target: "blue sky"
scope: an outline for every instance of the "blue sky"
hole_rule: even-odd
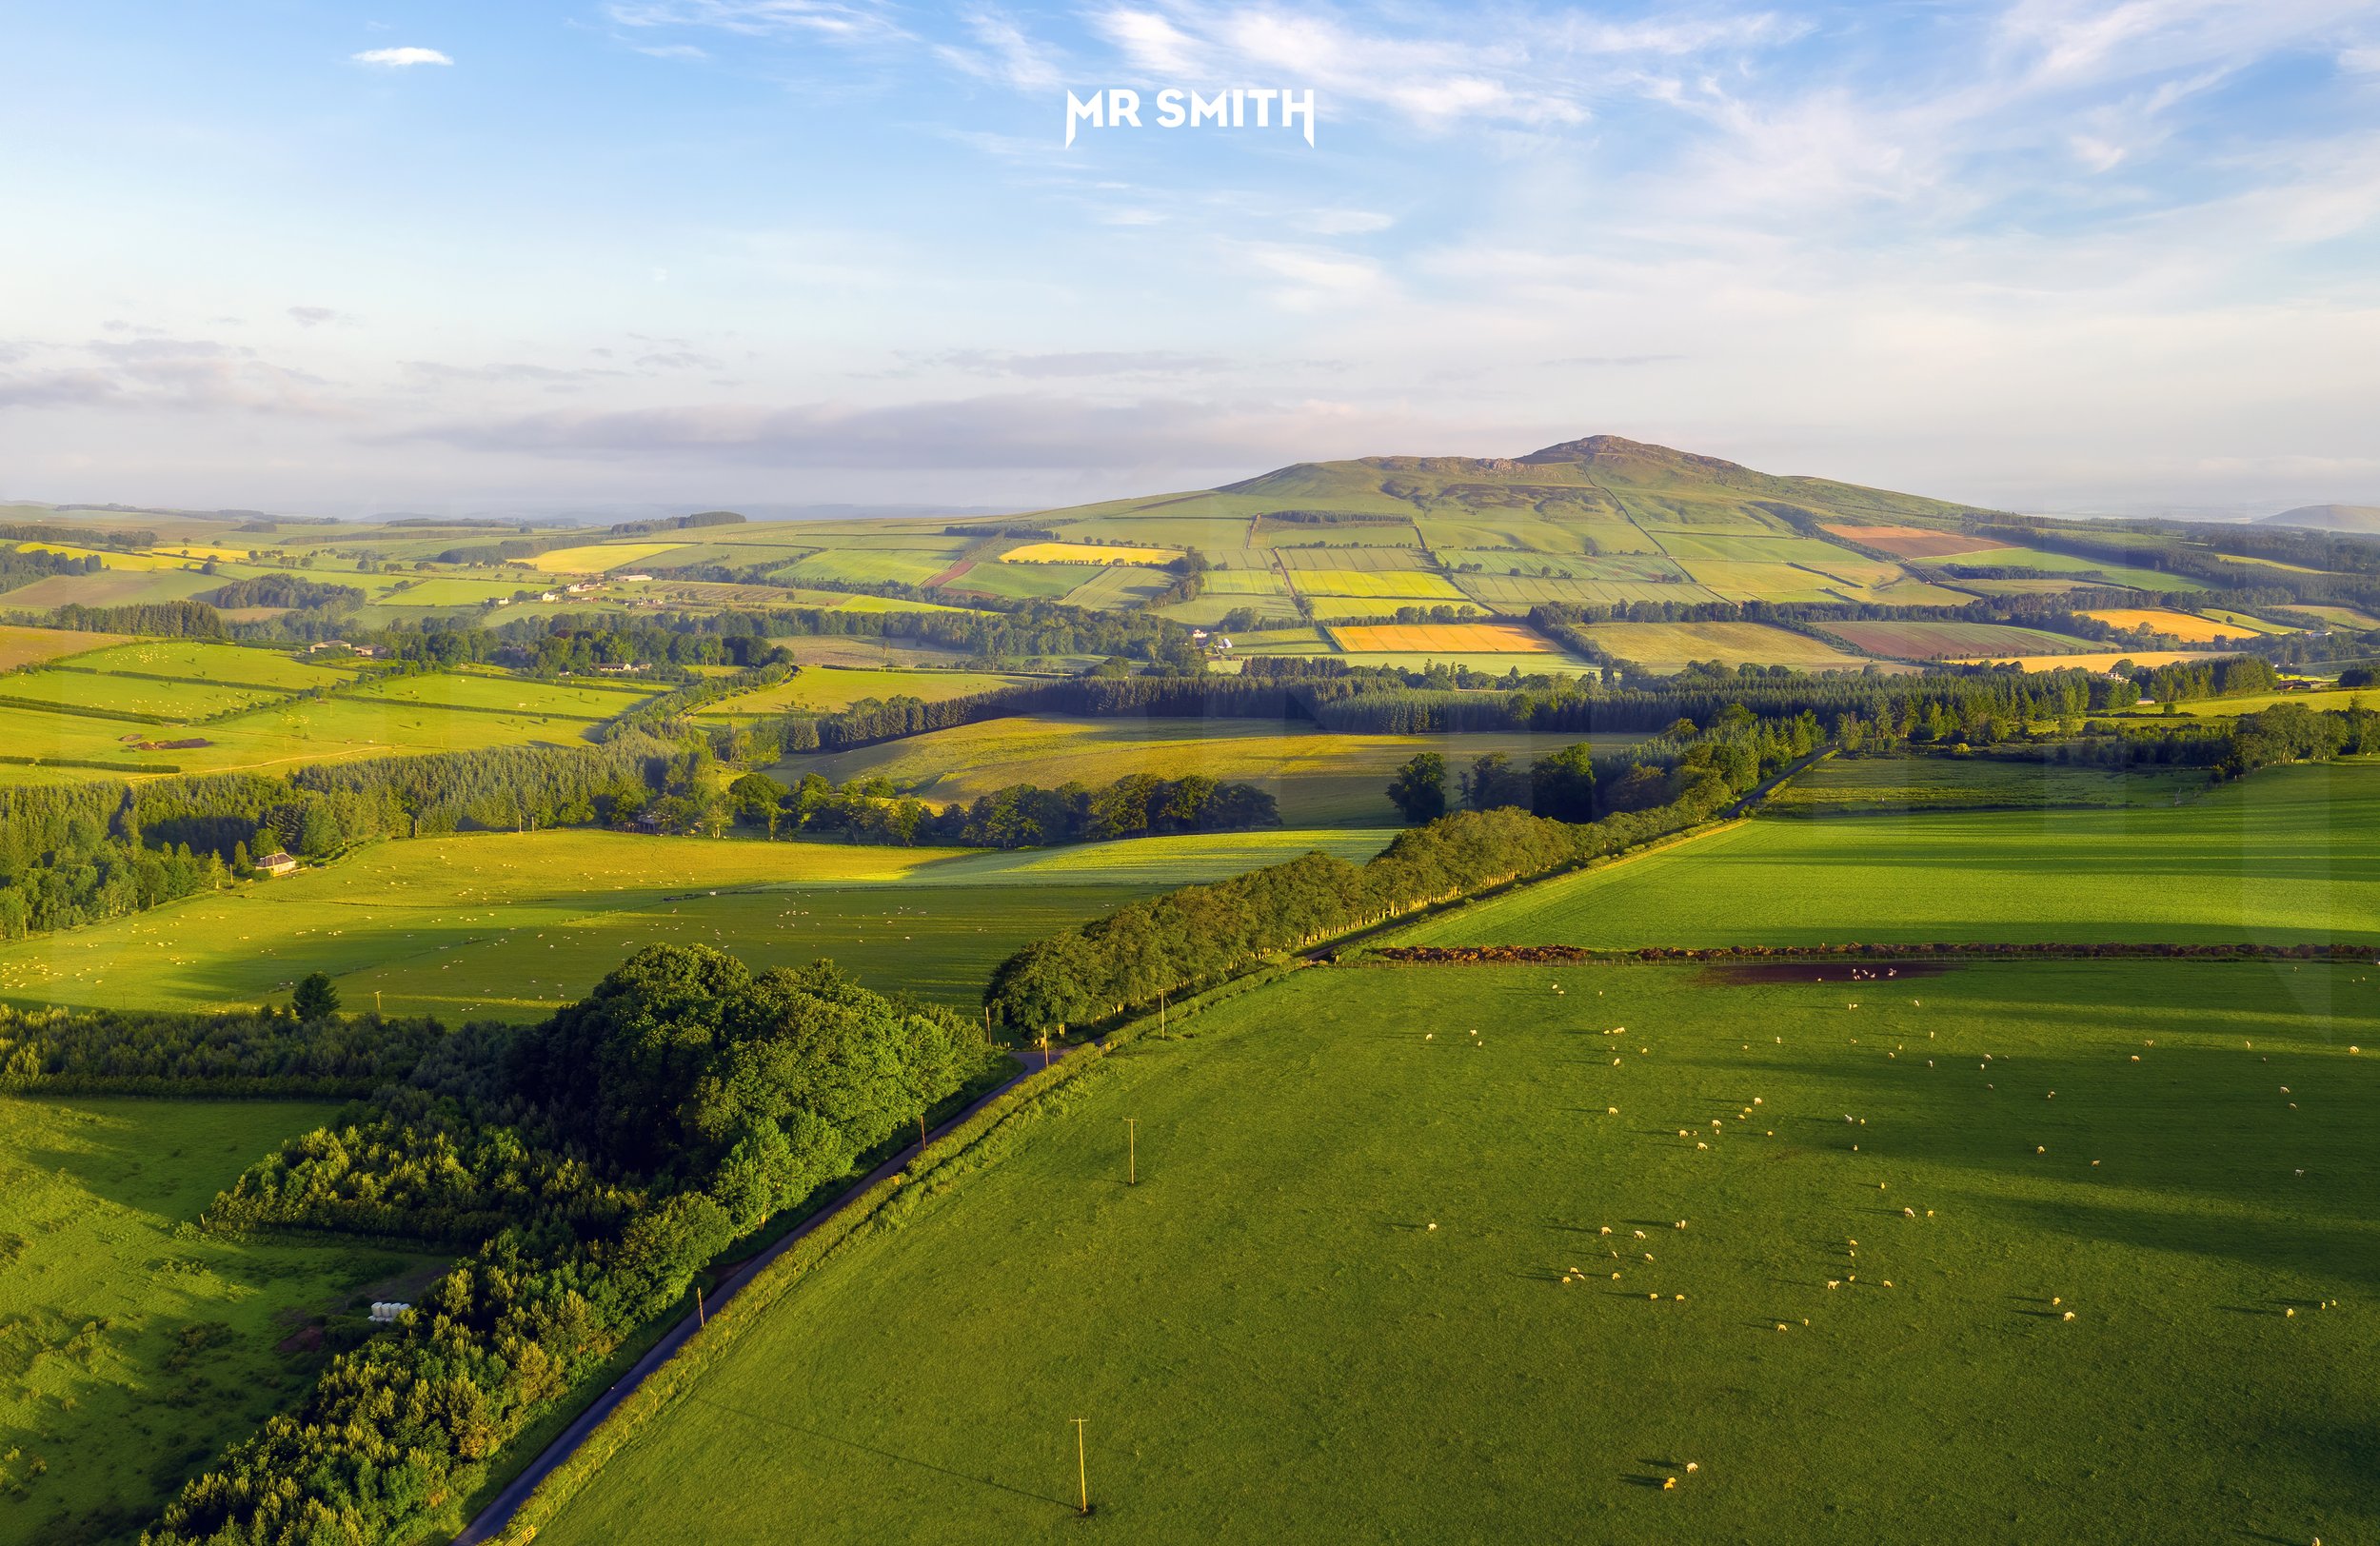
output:
[[[1,4],[0,84],[0,496],[364,512],[650,504],[892,502],[1018,506],[1205,485],[1299,459],[1390,452],[1499,455],[1594,431],[1620,432],[1749,462],[2027,509],[2245,508],[2380,497],[2380,5],[2370,0],[2079,0],[1752,6],[880,5],[862,0],[603,0],[490,5],[89,4]],[[1318,133],[1109,129],[1062,145],[1068,88],[1311,88]]]

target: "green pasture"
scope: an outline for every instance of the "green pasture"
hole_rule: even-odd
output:
[[[1584,739],[1614,748],[1638,739],[1630,735],[1584,737],[1564,733],[1453,734],[1413,737],[1339,735],[1274,722],[1035,718],[990,721],[842,753],[790,757],[770,771],[790,781],[814,770],[838,783],[864,775],[882,775],[935,803],[968,801],[1023,782],[1050,788],[1074,782],[1097,788],[1137,772],[1174,780],[1191,774],[1254,784],[1273,794],[1289,827],[1379,826],[1398,820],[1384,791],[1398,766],[1418,752],[1437,752],[1452,765],[1499,751],[1521,764]],[[1485,656],[1498,673],[1517,662],[1525,671],[1558,668],[1556,657]]]
[[[982,1168],[829,1258],[764,1312],[725,1311],[704,1370],[539,1530],[540,1546],[664,1538],[695,1519],[709,1543],[1039,1540],[1765,1541],[2359,1540],[2380,1529],[2380,1495],[2363,1483],[2380,1414],[2380,1232],[2367,1200],[2380,1133],[2361,1117],[2380,1096],[2380,986],[2350,968],[2085,961],[1984,964],[1909,981],[1753,981],[1698,967],[1310,969],[1108,1056]],[[1092,1515],[1077,1515],[1079,1418]]]
[[[602,720],[625,711],[661,689],[648,684],[550,682],[478,673],[442,673],[385,678],[360,687],[349,696],[354,703],[382,703],[431,709],[490,712],[559,719]]]
[[[10,675],[0,697],[62,713],[124,714],[156,717],[178,723],[261,704],[284,696],[273,689],[154,680],[50,668]]]
[[[0,1099],[0,1541],[34,1545],[131,1538],[188,1476],[294,1397],[321,1366],[301,1334],[311,1318],[346,1307],[380,1280],[397,1281],[422,1259],[353,1243],[232,1242],[188,1228],[216,1194],[266,1150],[331,1118],[337,1106],[325,1102]]]
[[[354,679],[354,668],[343,661],[319,663],[282,649],[249,647],[188,639],[142,640],[81,656],[70,662],[74,669],[103,672],[124,672],[287,692],[336,685]]]
[[[1133,566],[1119,565],[1092,572],[1062,597],[1067,605],[1098,610],[1112,609],[1148,603],[1162,594],[1173,583],[1172,577],[1159,570]]]
[[[378,844],[338,862],[76,930],[0,944],[0,1000],[22,1005],[193,1009],[284,1001],[298,979],[318,970],[332,976],[349,1009],[519,1020],[539,1018],[582,995],[637,947],[665,941],[717,944],[759,965],[796,964],[829,956],[881,990],[903,989],[971,1007],[994,966],[1024,942],[1154,892],[1275,863],[1317,846],[1360,861],[1386,843],[1384,831],[1267,832],[1140,840],[1017,853],[643,836],[568,829],[424,839]]]
[[[1852,600],[1861,599],[1856,593],[1860,588],[1795,565],[1692,559],[1682,565],[1693,581],[1716,593],[1721,600],[1811,603],[1837,602],[1846,599],[1840,592],[1850,590]]]
[[[1763,817],[1634,860],[1534,885],[1423,922],[1396,937],[1404,944],[1564,944],[1615,947],[1919,941],[2380,942],[2380,763],[2365,762],[2271,768],[2182,804],[2133,808],[1877,815],[1824,822]]]
[[[1211,570],[1203,578],[1203,593],[1210,597],[1231,598],[1247,597],[1281,597],[1287,594],[1286,584],[1279,573],[1269,569]]]
[[[2069,575],[2094,572],[2103,574],[2109,582],[2153,592],[2200,591],[2208,588],[2204,584],[2178,574],[2126,565],[2099,559],[2021,547],[2005,547],[1957,555],[1934,562],[1946,565],[2038,570],[2046,573]],[[2119,534],[2110,533],[2096,540],[2109,540]]]
[[[1084,583],[1086,575],[1082,565],[992,562],[982,562],[946,585],[948,589],[960,592],[971,591],[1008,600],[1059,599]]]
[[[2038,759],[1970,757],[1836,757],[1820,761],[1791,779],[1769,797],[1763,810],[1786,814],[1867,816],[1880,809],[1927,810],[2077,806],[2171,806],[2201,795],[2211,786],[2211,773],[2205,769],[2149,767],[2113,769],[2058,764]]]

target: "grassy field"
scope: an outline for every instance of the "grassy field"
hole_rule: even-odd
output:
[[[2042,630],[1993,624],[1832,620],[1824,624],[1825,630],[1867,653],[1891,658],[1928,660],[1966,657],[2010,658],[2088,650],[2088,642]]]
[[[268,688],[207,685],[52,668],[16,673],[8,678],[2,697],[68,713],[126,714],[155,717],[178,723],[266,704],[283,695]]]
[[[289,692],[342,684],[355,678],[354,669],[343,664],[313,661],[282,649],[250,647],[186,639],[157,639],[126,644],[78,658],[71,663],[75,669],[140,674]],[[68,634],[66,638],[89,638],[93,636]]]
[[[408,1013],[534,1020],[581,995],[640,945],[666,941],[715,943],[764,966],[831,957],[871,984],[973,1007],[993,966],[1023,942],[1156,891],[1282,862],[1318,845],[1355,860],[1369,857],[1393,835],[1382,831],[1278,832],[1158,839],[1016,853],[633,836],[588,830],[426,839],[379,844],[345,862],[89,927],[0,945],[0,999],[19,1004],[188,1009],[283,1001],[298,979],[314,970],[331,975],[349,1008]]]
[[[2380,1131],[2360,1118],[2380,1096],[2376,987],[2346,968],[2060,962],[1981,966],[1893,987],[1811,982],[1738,983],[1694,967],[1312,969],[1108,1058],[996,1163],[831,1258],[766,1310],[539,1532],[540,1546],[662,1539],[698,1519],[705,1542],[1237,1541],[1978,1542],[2361,1539],[2380,1530],[2380,1494],[2362,1484],[2380,1411],[2380,1340],[2370,1335],[2380,1239],[2367,1199]],[[1084,1418],[1091,1517],[1076,1516],[1075,1419]],[[1125,1120],[1137,1123],[1138,1185],[1124,1185]]]
[[[2334,688],[2277,693],[2253,694],[2178,702],[2174,706],[2179,713],[2198,717],[2227,717],[2260,711],[2285,703],[2299,704],[2315,711],[2337,711],[2359,705],[2368,707],[2380,705],[2380,691],[2368,688],[2342,689]]]
[[[1821,760],[1773,793],[1763,808],[1783,814],[1870,815],[1879,810],[2147,806],[2168,806],[2207,790],[2212,779],[2208,770],[2154,767],[2116,770],[2059,765],[2045,761],[1968,757],[1836,757]]]
[[[1049,720],[989,721],[847,752],[789,758],[771,770],[788,781],[814,770],[838,783],[865,774],[881,774],[936,803],[965,801],[1023,782],[1052,788],[1073,781],[1098,788],[1134,772],[1176,779],[1192,773],[1256,784],[1274,794],[1290,827],[1388,825],[1397,819],[1384,791],[1397,767],[1420,751],[1437,751],[1453,763],[1497,751],[1522,763],[1582,739],[1569,734],[1481,734],[1425,737],[1347,736],[1258,721]],[[1636,737],[1591,737],[1598,746],[1622,746]],[[1515,658],[1495,656],[1492,669],[1507,669]],[[1527,669],[1543,669],[1542,657],[1529,657]]]
[[[279,1349],[307,1316],[330,1310],[420,1260],[352,1243],[232,1242],[185,1229],[219,1190],[268,1147],[328,1120],[337,1107],[322,1103],[3,1099],[0,1105],[0,1541],[32,1544],[130,1536],[190,1472],[291,1398],[318,1368],[318,1355]]]
[[[650,685],[619,685],[539,681],[492,675],[442,673],[390,678],[357,690],[352,701],[359,703],[380,702],[436,709],[493,712],[556,719],[599,720],[620,714],[661,690]]]
[[[795,709],[827,712],[843,709],[862,700],[910,697],[931,702],[992,690],[1036,679],[968,671],[812,667],[777,685],[721,700],[703,708],[699,716],[736,718],[786,712]]]
[[[1861,670],[1875,663],[1789,629],[1759,623],[1619,623],[1590,624],[1582,630],[1601,648],[1656,673],[1676,673],[1691,662],[1715,660],[1731,666],[1743,664],[1785,665],[1803,670]]]
[[[1397,939],[1407,944],[1555,943],[1615,947],[1918,941],[2271,942],[2380,940],[2380,763],[2278,767],[2231,783],[2181,807],[1894,816],[1818,822],[1761,818],[1643,858],[1514,892],[1420,923]]]
[[[122,635],[0,624],[0,671],[10,671],[69,656],[98,651],[127,641]]]

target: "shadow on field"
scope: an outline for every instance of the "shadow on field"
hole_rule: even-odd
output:
[[[1034,1501],[1051,1504],[1070,1515],[1078,1512],[1077,1503],[999,1481],[991,1477],[970,1475],[929,1461],[833,1434],[779,1417],[755,1412],[698,1395],[688,1397],[687,1400],[744,1420],[794,1433],[976,1486],[1006,1493]]]

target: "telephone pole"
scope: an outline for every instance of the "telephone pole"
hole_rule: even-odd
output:
[[[1090,1511],[1087,1490],[1087,1467],[1084,1445],[1084,1426],[1087,1419],[1072,1419],[1078,1431],[1078,1453],[1080,1494],[1081,1498],[1080,1513],[1086,1516]]]
[[[1128,1185],[1137,1185],[1137,1119],[1126,1118],[1128,1133]]]
[[[698,1330],[706,1326],[706,1316],[704,1308],[703,1292],[699,1282],[694,1285],[698,1313]]]

